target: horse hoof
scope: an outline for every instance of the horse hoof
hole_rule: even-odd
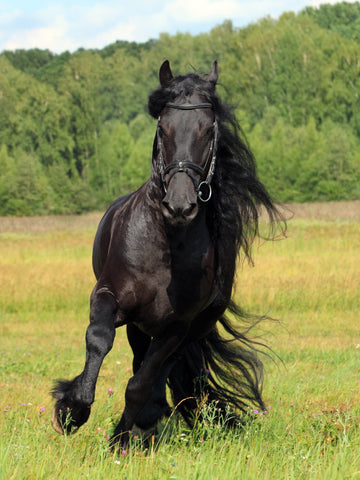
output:
[[[55,406],[52,411],[51,421],[52,425],[52,426],[56,432],[62,435],[64,435],[64,432],[58,417]]]

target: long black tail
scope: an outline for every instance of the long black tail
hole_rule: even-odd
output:
[[[248,338],[250,327],[243,333],[237,331],[228,318],[224,316],[218,320],[225,332],[221,335],[217,327],[207,336],[186,346],[181,356],[170,373],[168,381],[172,396],[173,402],[189,425],[193,426],[195,418],[200,414],[195,412],[202,402],[216,402],[216,407],[223,416],[228,409],[245,412],[252,405],[263,410],[265,409],[261,394],[263,364],[259,357],[259,350],[263,345]],[[230,303],[228,310],[238,316],[244,316],[235,304]],[[239,423],[239,418],[232,414],[228,423]]]

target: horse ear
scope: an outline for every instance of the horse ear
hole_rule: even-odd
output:
[[[171,73],[170,65],[168,60],[165,60],[161,66],[160,69],[159,74],[159,78],[161,86],[164,87],[168,86],[168,85],[173,78],[172,71]]]
[[[208,75],[207,74],[206,80],[211,83],[215,86],[217,82],[218,78],[218,65],[216,59],[213,64],[212,69]]]

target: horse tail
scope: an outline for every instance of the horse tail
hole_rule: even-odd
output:
[[[246,413],[251,405],[255,406],[261,410],[265,410],[261,392],[263,373],[263,364],[259,356],[260,350],[264,345],[248,338],[249,333],[255,322],[244,332],[239,332],[225,315],[218,320],[224,333],[220,333],[217,326],[205,337],[191,343],[185,347],[169,375],[168,381],[174,405],[181,414],[189,426],[193,426],[195,421],[201,414],[201,406],[205,403],[213,403],[222,418],[229,424],[242,424],[240,417],[234,412],[238,411]],[[235,304],[231,302],[228,309],[232,314],[243,318],[245,316]]]

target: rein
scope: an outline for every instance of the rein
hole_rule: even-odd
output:
[[[159,154],[158,156],[160,164],[160,173],[163,187],[165,192],[166,192],[171,179],[176,173],[185,172],[192,180],[199,199],[205,203],[209,201],[212,195],[211,182],[215,171],[216,157],[218,138],[218,124],[216,118],[213,124],[214,129],[214,133],[209,150],[208,156],[204,168],[191,161],[175,161],[166,166],[163,157],[163,150],[162,143],[159,131],[159,127],[160,117],[158,118],[157,139]],[[212,109],[213,107],[211,103],[183,104],[167,103],[165,107],[181,110]],[[198,185],[196,185],[196,181],[191,174],[191,169],[200,175],[200,181]],[[172,171],[167,183],[165,177],[165,176]]]

